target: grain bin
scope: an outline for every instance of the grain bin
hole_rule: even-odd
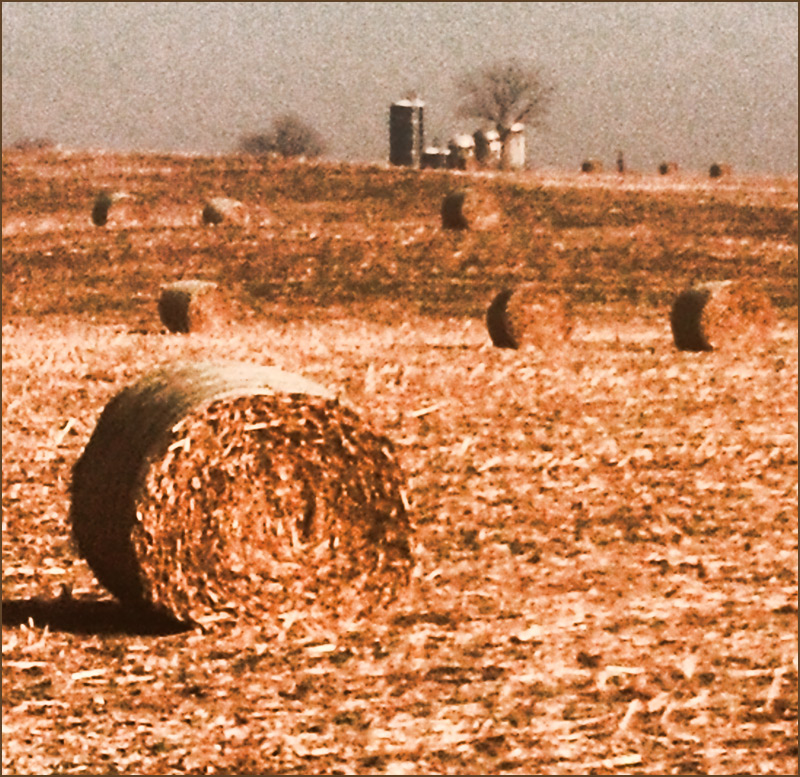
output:
[[[262,617],[312,602],[333,607],[344,601],[367,605],[388,596],[408,579],[411,561],[405,480],[390,441],[367,425],[327,389],[300,376],[260,365],[220,362],[181,362],[158,367],[115,395],[105,407],[88,443],[72,472],[70,520],[77,547],[103,585],[128,607],[167,615],[184,622],[199,621],[220,611]]]
[[[402,166],[419,166],[422,157],[424,146],[424,135],[423,116],[424,102],[417,100],[404,100],[391,104],[390,109],[389,120],[390,164]]]

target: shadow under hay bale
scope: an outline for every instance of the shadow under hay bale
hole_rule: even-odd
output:
[[[162,286],[158,304],[159,318],[171,333],[185,333],[211,330],[223,322],[225,317],[225,306],[216,283],[198,280],[185,280],[176,282]]]
[[[558,296],[547,292],[540,283],[525,283],[512,290],[508,289],[503,290],[496,295],[487,309],[486,321],[491,340],[496,347],[518,349],[525,346],[533,346],[544,350],[554,346],[562,345],[569,339],[572,329],[571,319],[563,302]]]
[[[156,369],[121,391],[105,406],[93,434],[72,472],[70,520],[77,546],[101,583],[127,606],[159,612],[183,622],[199,621],[221,610],[258,617],[311,601],[334,607],[343,601],[371,607],[408,580],[411,564],[404,477],[389,440],[369,428],[322,386],[278,369],[238,363],[181,363]]]
[[[674,301],[670,313],[670,323],[675,345],[679,350],[700,352],[752,342],[763,341],[769,337],[776,321],[775,311],[767,295],[747,281],[721,281],[701,284],[681,292]]]
[[[248,220],[248,214],[243,204],[237,200],[219,197],[220,198],[213,198],[205,202],[202,213],[202,220],[204,224],[213,225],[217,225],[224,222],[233,225],[242,226],[246,224]]]

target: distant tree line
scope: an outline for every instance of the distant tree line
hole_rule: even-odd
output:
[[[256,155],[263,155],[272,154],[285,158],[294,158],[299,157],[314,158],[320,156],[325,151],[325,143],[320,133],[298,115],[293,113],[287,113],[278,116],[273,120],[269,129],[265,132],[247,135],[242,138],[239,144],[240,151]]]

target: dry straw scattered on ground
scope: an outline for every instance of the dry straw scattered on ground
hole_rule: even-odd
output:
[[[797,177],[708,177],[708,171],[626,176],[537,171],[493,176],[332,164],[277,164],[255,158],[73,153],[3,153],[3,511],[2,768],[8,774],[588,774],[791,774],[797,772]],[[365,612],[341,607],[338,617],[304,595],[268,617],[250,619],[221,608],[197,627],[177,629],[145,621],[110,595],[74,546],[69,519],[70,478],[102,411],[119,390],[162,363],[235,358],[305,375],[349,401],[365,424],[391,439],[407,481],[413,569],[394,600]],[[769,338],[695,354],[675,348],[668,315],[677,290],[717,279],[749,280],[768,295],[778,318]],[[487,333],[486,308],[496,293],[534,281],[568,304],[574,325],[568,347],[496,349]],[[175,338],[154,325],[154,300],[167,278],[207,277],[241,307],[228,327]],[[502,225],[484,230],[441,230],[441,198],[466,183],[501,204]],[[225,191],[245,204],[254,216],[245,228],[203,228],[193,201],[210,191]],[[136,190],[129,212],[97,230],[85,212],[97,191]],[[182,477],[177,494],[195,494],[189,469],[159,475],[156,461],[148,486],[158,498]],[[192,415],[188,431],[210,448],[211,415]],[[219,419],[238,424],[242,407],[219,403]],[[309,500],[291,488],[285,498],[298,506]]]

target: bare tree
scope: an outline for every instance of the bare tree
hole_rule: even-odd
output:
[[[269,132],[245,136],[240,142],[240,149],[246,153],[259,154],[275,153],[286,158],[303,156],[311,158],[319,156],[324,152],[325,145],[321,135],[312,127],[300,117],[292,113],[287,113],[274,118]]]
[[[490,122],[499,134],[501,142],[505,143],[512,126],[519,122],[534,125],[540,121],[548,109],[553,92],[552,86],[546,82],[539,69],[515,59],[497,62],[462,76],[456,83],[461,96],[458,112],[463,118],[475,118]]]

